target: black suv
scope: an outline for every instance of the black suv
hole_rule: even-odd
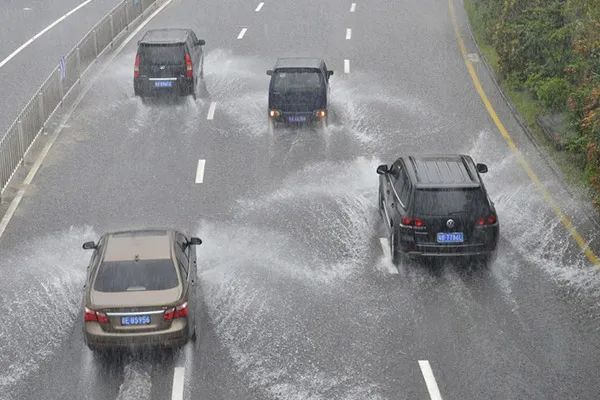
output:
[[[309,124],[317,122],[324,126],[327,126],[328,112],[329,80],[334,71],[327,70],[324,60],[315,58],[279,58],[273,69],[266,72],[271,76],[268,105],[269,109],[269,117],[274,126],[279,123],[290,124]]]
[[[203,76],[203,63],[204,59],[202,46],[206,44],[204,40],[198,40],[194,32],[190,29],[159,29],[147,31],[139,42],[134,67],[134,91],[136,96],[147,96],[163,94],[167,92],[182,95],[196,95],[196,84]]]
[[[480,175],[487,172],[487,166],[483,164],[475,164],[470,156],[463,155],[441,155],[437,156],[405,156],[398,159],[389,167],[381,164],[376,171],[380,175],[379,194],[379,206],[381,214],[389,231],[389,239],[393,263],[398,263],[401,252],[411,256],[481,256],[485,261],[494,254],[499,236],[499,224],[494,205],[489,199]]]

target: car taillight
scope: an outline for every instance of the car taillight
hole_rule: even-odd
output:
[[[401,221],[403,225],[416,227],[418,228],[425,227],[425,223],[422,219],[405,216],[406,217],[403,217]]]
[[[188,303],[186,302],[182,304],[172,308],[165,310],[164,315],[164,320],[170,321],[171,320],[179,318],[184,318],[188,316]]]
[[[496,215],[492,214],[486,217],[480,217],[477,221],[477,225],[481,226],[488,225],[493,225],[497,222],[497,218]]]
[[[108,317],[105,313],[96,311],[88,308],[86,307],[84,311],[84,321],[87,322],[98,322],[102,324],[106,324],[110,322]]]
[[[137,54],[136,57],[134,67],[134,78],[138,78],[139,76],[139,69],[141,58],[139,54]]]
[[[190,55],[187,53],[185,53],[186,74],[186,77],[191,78],[193,77],[193,70],[192,61]]]
[[[316,118],[321,119],[325,118],[327,115],[327,111],[323,109],[319,110],[318,110],[314,113]]]

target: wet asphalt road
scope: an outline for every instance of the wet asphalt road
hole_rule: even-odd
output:
[[[145,27],[190,26],[207,42],[203,94],[200,99],[160,100],[144,104],[133,96],[132,73],[136,37],[96,81],[64,129],[0,241],[0,311],[1,315],[0,392],[1,399],[172,399],[174,370],[184,367],[184,399],[430,399],[418,361],[428,359],[443,399],[597,399],[600,391],[597,369],[600,365],[600,276],[582,255],[527,176],[488,117],[471,82],[459,52],[445,0],[357,3],[353,13],[350,1],[267,1],[257,13],[258,1],[175,0]],[[147,226],[175,226],[200,236],[205,242],[197,251],[206,316],[200,340],[174,353],[133,354],[98,360],[82,344],[80,309],[83,280],[89,255],[80,250],[81,243],[108,230]],[[484,179],[498,210],[502,232],[497,260],[487,268],[450,262],[429,267],[406,261],[395,270],[381,249],[382,226],[377,211],[377,164],[392,162],[400,152],[465,152],[491,167]],[[278,56],[312,55],[324,58],[335,74],[332,79],[333,119],[326,131],[287,129],[270,133],[266,122],[267,70]],[[516,143],[555,198],[589,241],[598,239],[587,207],[568,194],[561,179],[551,170],[502,103],[481,64],[475,64],[485,88]],[[202,183],[195,183],[197,160],[207,160]],[[213,120],[206,119],[211,102],[217,102]],[[344,74],[344,59],[350,60],[350,73]],[[461,27],[465,18],[457,1]],[[242,28],[248,29],[242,40],[237,38]]]
[[[61,56],[65,56],[93,27],[105,15],[118,4],[119,0],[92,0],[31,43],[0,68],[0,87],[2,91],[0,98],[0,136],[2,136],[26,104],[33,96],[58,64]],[[7,0],[2,2],[0,9],[0,63],[25,43],[54,22],[84,2],[85,0]]]

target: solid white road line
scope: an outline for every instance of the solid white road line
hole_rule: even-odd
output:
[[[352,3],[350,8],[350,12],[352,13],[355,12],[356,8],[356,3]]]
[[[203,183],[204,173],[204,171],[206,160],[200,159],[198,162],[197,168],[196,175],[195,183]]]
[[[346,31],[346,40],[350,40],[351,38],[352,32],[351,28],[347,28]]]
[[[391,261],[391,252],[388,238],[382,237],[381,239],[380,237],[380,242],[384,256],[386,259],[390,259]]]
[[[262,8],[264,6],[264,2],[260,2],[257,7],[256,6],[255,12],[259,12]]]
[[[53,136],[46,144],[28,174],[21,188],[11,202],[6,212],[0,222],[0,238],[1,238],[20,203],[25,193],[26,188],[32,181],[48,153],[58,137],[63,128],[67,126],[66,123],[69,119],[91,86],[85,87],[75,101],[71,108],[63,118],[60,125],[54,132]],[[133,31],[121,44],[115,51],[111,57],[98,72],[96,76],[100,76],[106,69],[122,51],[125,47],[154,17],[170,4],[174,0],[168,0],[156,10]]]
[[[388,274],[399,274],[398,268],[393,264],[391,255],[391,251],[388,238],[382,237],[380,239],[380,243],[384,257],[384,262],[383,266],[387,269]]]
[[[49,25],[26,42],[10,54],[10,55],[0,62],[0,68],[2,67],[23,50],[37,39],[74,13],[91,2],[93,0],[87,0],[82,3]]]
[[[431,368],[430,364],[428,360],[419,360],[418,362],[426,384],[431,400],[442,400],[442,398],[437,384]]]
[[[238,40],[243,38],[247,30],[247,28],[243,28],[240,32],[238,36],[237,37]]]
[[[213,120],[217,103],[213,101],[210,105],[209,108],[207,118],[207,120]]]
[[[175,367],[174,370],[172,389],[172,393],[171,400],[183,400],[184,383],[184,379],[185,367]]]
[[[344,73],[349,74],[350,72],[350,61],[347,59],[345,59],[344,62]]]

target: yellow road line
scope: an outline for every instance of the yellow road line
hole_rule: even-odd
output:
[[[600,265],[600,259],[592,250],[585,239],[579,234],[570,218],[563,212],[524,157],[514,142],[511,136],[498,116],[483,88],[473,65],[467,57],[467,50],[463,39],[460,33],[454,8],[453,0],[448,0],[450,14],[456,38],[464,61],[475,88],[481,99],[489,115],[506,142],[508,146],[515,155],[519,163],[536,187],[542,194],[544,199],[558,217],[560,221],[583,252],[589,261],[595,265]]]

